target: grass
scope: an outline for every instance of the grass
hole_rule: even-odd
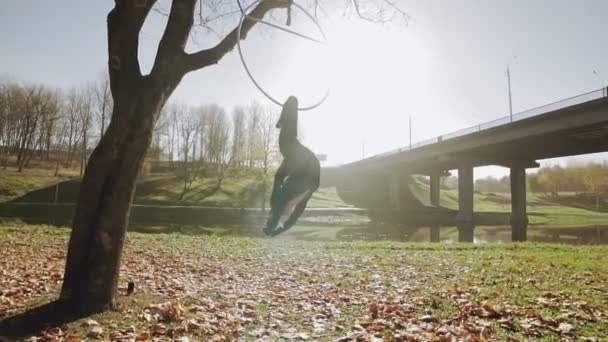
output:
[[[47,187],[72,178],[76,175],[74,170],[63,170],[60,176],[54,176],[54,170],[37,168],[35,169],[25,169],[21,172],[17,172],[17,169],[13,167],[9,167],[6,169],[0,169],[0,203],[9,201],[22,196],[33,190]]]
[[[589,208],[585,208],[581,205],[572,206],[564,204],[569,204],[568,198],[575,197],[575,194],[562,194],[562,198],[554,199],[547,198],[541,194],[528,193],[528,198],[527,209],[531,225],[561,227],[604,225],[608,224],[608,213],[604,212],[593,211]],[[474,195],[474,210],[477,212],[511,212],[510,194],[500,193],[485,194],[476,192]],[[429,186],[415,177],[410,187],[412,193],[420,202],[426,205],[430,205],[429,194]],[[440,206],[448,208],[458,210],[458,194],[457,190],[451,189],[441,189],[440,194]]]
[[[229,170],[223,180],[220,188],[214,191],[218,179],[211,175],[197,178],[182,200],[179,200],[183,187],[183,181],[174,175],[168,174],[154,175],[143,179],[139,182],[134,201],[138,204],[215,206],[236,207],[261,207],[263,196],[266,196],[266,205],[268,205],[272,183],[272,175],[266,176],[267,190],[263,193],[263,175],[259,172]],[[26,200],[35,202],[48,201],[53,198],[55,192],[54,185],[65,181],[77,179],[74,170],[64,170],[62,176],[54,177],[54,169],[28,169],[19,174],[13,167],[6,170],[0,170],[0,203],[15,200],[35,191],[40,192],[30,197]],[[309,207],[350,207],[338,197],[335,187],[327,187],[318,190],[309,203]],[[62,183],[60,189],[62,201],[75,202],[78,195],[78,185]]]
[[[590,337],[601,340],[608,335],[608,248],[542,244],[472,245],[350,241],[304,241],[293,235],[271,239],[236,236],[128,233],[119,284],[122,290],[128,280],[136,281],[135,295],[119,297],[120,312],[108,312],[90,317],[104,329],[99,339],[108,340],[112,336],[150,335],[177,338],[186,336],[193,340],[231,339],[272,341],[306,339],[329,341],[342,337],[369,339],[371,335],[389,340],[413,338],[428,340],[432,337],[505,339],[553,341]],[[3,275],[0,285],[0,317],[24,310],[56,296],[60,282],[68,230],[38,226],[5,226],[0,227],[0,271]],[[65,335],[85,337],[92,328],[84,319],[70,324],[61,331]],[[6,312],[5,298],[11,299],[13,304]]]
[[[184,183],[178,178],[168,174],[150,176],[139,182],[134,203],[164,205],[184,205],[242,207],[261,207],[264,196],[268,207],[272,176],[267,176],[267,188],[264,194],[262,185],[263,179],[259,172],[229,170],[219,190],[213,191],[217,179],[211,175],[197,179],[182,201],[178,200]],[[566,227],[604,225],[608,222],[608,212],[600,212],[594,211],[573,200],[575,194],[563,194],[562,198],[553,200],[537,194],[528,194],[528,209],[530,224],[536,226]],[[54,169],[48,168],[27,169],[22,174],[11,168],[7,170],[0,170],[0,203],[17,199],[38,189],[44,189],[27,201],[48,201],[54,197],[54,184],[75,178],[75,170],[63,170],[62,177],[53,177]],[[509,194],[488,194],[474,193],[474,207],[476,212],[511,212]],[[318,189],[309,203],[309,207],[325,208],[332,207],[347,207],[351,206],[339,198],[335,186]],[[428,185],[415,178],[410,187],[413,195],[423,204],[429,205]],[[441,189],[440,206],[454,209],[458,209],[458,198],[456,190]],[[73,184],[62,183],[61,193],[62,201],[77,201],[78,187]]]

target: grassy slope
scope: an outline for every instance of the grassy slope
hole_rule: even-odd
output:
[[[238,337],[244,340],[293,340],[299,337],[325,341],[349,335],[366,339],[368,332],[384,338],[397,334],[430,340],[433,334],[450,333],[464,339],[467,334],[477,337],[482,333],[488,340],[537,340],[552,341],[591,337],[601,340],[608,335],[608,248],[525,244],[493,245],[452,245],[410,244],[391,242],[321,242],[286,239],[267,239],[169,234],[148,234],[128,233],[120,282],[121,292],[128,279],[136,282],[135,296],[119,298],[122,313],[110,312],[92,316],[103,328],[101,339],[108,340],[111,334],[131,337],[157,333],[157,338],[171,334],[175,337],[188,336],[193,340],[210,340],[214,337]],[[15,227],[0,227],[0,270],[4,275],[0,280],[0,317],[23,310],[55,297],[61,280],[68,230],[29,226]],[[65,334],[83,337],[91,330],[82,321],[69,324]],[[152,304],[166,303],[175,299],[161,308]]]
[[[237,207],[261,206],[261,195],[259,191],[262,186],[263,179],[261,175],[255,172],[233,172],[228,172],[219,190],[214,192],[210,190],[216,185],[217,179],[211,176],[199,178],[194,182],[182,201],[178,200],[183,188],[183,182],[179,179],[172,175],[157,175],[144,179],[139,183],[135,203],[145,204],[174,205],[222,206]],[[72,170],[62,171],[65,175],[54,177],[54,170],[48,169],[39,169],[27,170],[20,174],[14,169],[10,168],[6,170],[0,170],[0,203],[12,200],[20,197],[31,191],[47,187],[74,177],[76,172]],[[338,196],[335,187],[319,188],[309,203],[309,207],[349,207]],[[267,176],[267,206],[272,184],[272,176]],[[74,191],[70,196],[75,200],[78,194]],[[53,196],[44,196],[45,200]]]
[[[181,202],[177,201],[182,191],[183,182],[175,177],[164,177],[165,181],[151,189],[147,195],[137,196],[135,202],[141,203],[176,204],[188,205],[241,207],[260,206],[262,200],[260,191],[263,186],[263,177],[255,173],[240,172],[238,173],[229,173],[223,181],[220,189],[214,193],[210,191],[216,184],[217,180],[212,177],[203,178],[196,180]],[[309,203],[309,207],[348,207],[338,196],[335,187],[328,188],[320,188],[313,196]],[[272,184],[272,177],[267,177],[266,205],[268,205]],[[139,186],[146,186],[145,182]]]
[[[76,170],[63,170],[58,178],[54,176],[54,170],[48,169],[26,169],[21,172],[17,172],[17,168],[9,167],[6,170],[0,169],[0,203],[8,201],[20,197],[33,190],[50,186],[69,179],[77,175]]]
[[[537,194],[528,193],[528,212],[531,225],[570,226],[608,225],[608,213],[592,211],[587,209],[562,205],[558,202],[548,200]],[[510,198],[510,194],[488,194],[474,193],[474,209],[478,212],[511,212]],[[424,204],[429,205],[429,186],[416,178],[410,187],[414,195]],[[440,196],[440,204],[444,207],[454,209],[458,209],[458,195],[457,190],[452,190],[442,189]]]
[[[183,201],[178,200],[183,184],[177,177],[167,175],[150,177],[140,183],[136,203],[168,205],[188,205],[245,207],[261,205],[261,196],[258,191],[261,187],[262,180],[261,175],[249,172],[231,173],[227,175],[219,191],[211,193],[210,189],[215,185],[216,180],[212,177],[203,178],[195,182]],[[589,210],[582,208],[561,205],[557,202],[545,200],[534,194],[528,194],[528,209],[531,224],[536,225],[568,226],[605,225],[608,221],[608,213]],[[27,170],[21,173],[9,168],[9,170],[0,170],[0,202],[7,201],[17,198],[32,190],[46,187],[74,176],[75,170],[63,170],[64,175],[60,177],[53,177],[54,169],[41,169]],[[475,193],[474,198],[475,210],[481,212],[485,211],[510,212],[510,200],[508,194],[483,194]],[[338,196],[335,188],[321,188],[315,194],[308,207],[348,207]],[[421,202],[428,205],[428,185],[417,180],[411,184],[412,192]],[[441,206],[449,208],[457,209],[457,191],[442,189],[441,194]],[[268,199],[272,178],[268,177],[267,181],[268,187],[266,195]]]

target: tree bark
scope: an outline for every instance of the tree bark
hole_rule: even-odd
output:
[[[131,96],[117,96],[124,99],[116,101],[112,115],[113,119],[99,144],[94,150],[86,167],[73,222],[73,227],[68,249],[65,277],[60,298],[70,302],[77,312],[93,312],[102,311],[114,306],[117,290],[120,259],[129,212],[135,187],[135,181],[152,137],[154,122],[164,102],[175,86],[153,87],[144,84],[149,82],[143,81],[140,90],[135,90]]]

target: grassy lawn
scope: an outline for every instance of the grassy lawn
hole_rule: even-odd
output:
[[[292,234],[273,239],[234,236],[128,233],[119,284],[122,294],[128,281],[135,281],[135,295],[120,297],[119,311],[99,314],[47,332],[47,336],[77,337],[94,336],[99,340],[145,340],[155,338],[162,340],[255,340],[385,341],[428,340],[536,340],[553,341],[595,337],[598,341],[608,337],[608,247],[582,247],[542,244],[474,245],[377,242],[304,241],[297,238],[297,226]],[[62,277],[65,247],[69,233],[68,229],[4,224],[0,229],[0,319],[56,297]]]

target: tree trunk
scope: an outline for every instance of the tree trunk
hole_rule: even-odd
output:
[[[156,58],[150,74],[142,76],[139,66],[137,45],[141,28],[155,1],[115,1],[115,6],[108,16],[108,40],[110,83],[114,104],[110,123],[105,133],[91,155],[83,177],[69,241],[64,280],[60,298],[73,312],[92,313],[115,307],[121,253],[137,176],[152,138],[154,125],[161,109],[185,73],[215,64],[236,45],[237,32],[236,28],[214,47],[190,55],[184,51],[193,22],[196,0],[172,1],[171,10],[165,31],[160,41]],[[267,11],[276,8],[286,8],[287,1],[261,1],[249,14],[261,19]],[[250,20],[244,23],[240,34],[247,33],[257,21]],[[219,178],[218,188],[222,185]]]
[[[76,312],[97,312],[115,307],[121,253],[131,204],[135,187],[135,181],[152,137],[154,122],[166,100],[175,88],[142,82],[135,90],[123,89],[123,93],[115,97],[112,119],[100,142],[93,152],[86,167],[81,187],[68,248],[65,277],[61,293],[61,299],[69,303]]]

